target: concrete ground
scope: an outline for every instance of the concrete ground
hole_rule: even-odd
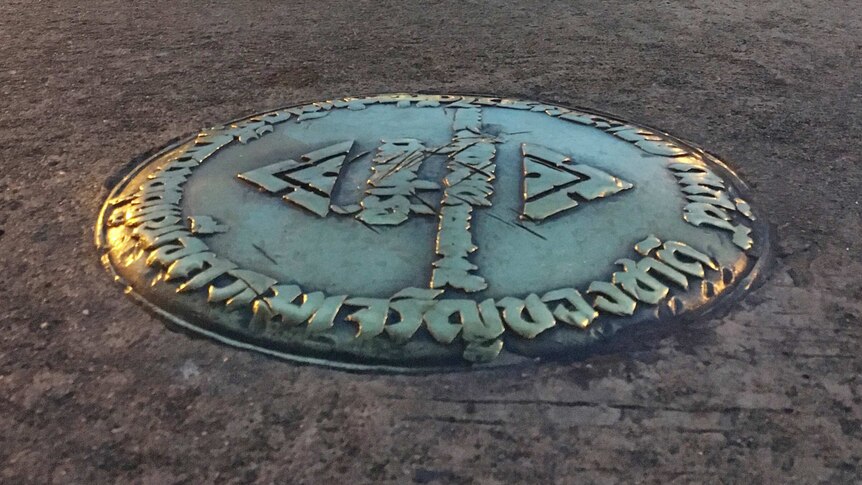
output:
[[[0,429],[0,483],[615,483],[846,483],[862,480],[862,256],[862,12],[857,1],[581,1],[285,1],[87,0],[52,2],[0,1]],[[136,155],[209,124],[298,101],[362,93],[425,89],[513,94],[600,109],[655,126],[708,147],[733,163],[752,186],[753,201],[776,227],[778,260],[769,280],[723,318],[701,321],[636,353],[615,353],[568,365],[546,363],[524,369],[422,376],[359,375],[277,361],[173,333],[123,295],[99,265],[91,233],[108,177]]]

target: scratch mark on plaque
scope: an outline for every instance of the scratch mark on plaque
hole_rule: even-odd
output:
[[[538,232],[524,225],[523,223],[519,222],[518,222],[513,223],[518,227],[527,231],[538,237],[543,240],[547,240],[548,239]],[[510,208],[508,209],[518,215],[520,215],[520,212],[514,209]]]
[[[357,218],[356,220],[362,224],[362,225],[370,230],[376,234],[380,234],[378,233],[380,232],[371,225],[362,220]]]
[[[278,262],[271,256],[260,246],[255,243],[252,243],[252,246],[258,251],[267,259],[274,264],[278,264]]]

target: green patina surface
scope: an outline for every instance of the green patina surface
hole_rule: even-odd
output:
[[[293,359],[347,366],[398,369],[439,367],[472,363],[509,363],[541,355],[576,355],[624,327],[697,313],[749,284],[766,243],[764,228],[744,199],[742,183],[719,161],[668,135],[606,116],[538,102],[473,96],[395,94],[325,101],[274,111],[203,131],[193,139],[168,148],[136,168],[111,194],[98,225],[97,236],[107,266],[140,298],[178,324],[230,343]]]

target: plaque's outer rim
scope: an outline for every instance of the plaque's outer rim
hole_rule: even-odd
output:
[[[731,290],[723,293],[697,309],[658,320],[659,330],[642,322],[617,329],[585,347],[572,348],[572,355],[565,357],[552,356],[548,359],[562,362],[579,360],[611,350],[618,352],[637,344],[637,335],[647,332],[658,334],[656,338],[665,337],[668,331],[703,317],[718,318],[728,313],[732,304],[740,300],[748,290],[760,286],[767,278],[774,255],[773,226],[757,208],[756,198],[752,197],[751,189],[729,164],[698,145],[646,124],[632,121],[609,112],[555,101],[546,101],[526,96],[428,90],[413,92],[361,93],[349,96],[355,98],[403,94],[468,96],[498,98],[536,102],[605,117],[639,128],[650,130],[702,156],[751,203],[758,218],[752,225],[752,231],[758,242],[758,253],[748,257],[757,258],[746,274],[736,281]],[[159,157],[194,139],[198,132],[188,135],[175,137],[163,145],[146,151],[132,159],[107,177],[105,185],[110,181],[112,186],[99,210],[94,232],[96,249],[99,253],[102,266],[132,300],[165,321],[166,325],[194,336],[203,336],[231,347],[255,352],[299,364],[313,365],[357,373],[424,374],[459,372],[470,370],[510,370],[540,360],[522,356],[507,356],[515,362],[503,362],[504,356],[491,363],[441,366],[413,367],[335,361],[283,352],[228,337],[201,327],[152,303],[136,291],[115,271],[105,250],[107,246],[103,229],[106,211],[111,207],[110,201],[116,197],[138,173]],[[228,125],[271,112],[298,107],[321,101],[317,100],[293,103],[238,117],[214,126]]]

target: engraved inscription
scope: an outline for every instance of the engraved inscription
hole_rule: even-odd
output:
[[[703,165],[692,163],[673,163],[669,168],[676,177],[688,202],[684,209],[684,219],[691,224],[697,226],[708,226],[727,231],[732,234],[732,240],[734,244],[744,250],[750,249],[753,243],[750,233],[751,229],[743,224],[733,224],[730,213],[737,211],[749,219],[753,218],[747,203],[741,197],[731,201],[726,192],[724,181]]]
[[[680,299],[681,294],[706,299],[724,290],[737,276],[737,268],[722,267],[710,244],[694,244],[640,235],[616,261],[607,276],[579,287],[541,288],[534,293],[471,298],[471,294],[489,288],[472,255],[479,249],[470,225],[481,208],[491,207],[503,131],[484,125],[482,106],[535,112],[597,129],[639,147],[645,158],[667,160],[662,164],[676,180],[685,200],[682,210],[684,220],[693,226],[726,232],[743,255],[753,246],[753,214],[747,202],[696,153],[658,133],[601,116],[533,102],[481,97],[397,95],[325,101],[257,116],[205,133],[158,158],[143,180],[106,204],[104,223],[112,257],[129,266],[139,260],[152,274],[145,277],[153,286],[168,284],[186,299],[194,295],[244,321],[242,329],[265,339],[331,338],[338,331],[341,339],[353,333],[357,348],[373,348],[385,340],[398,345],[412,345],[418,337],[444,345],[456,345],[466,361],[483,363],[494,359],[512,339],[527,340],[558,331],[601,332],[596,319],[641,315],[644,309],[677,313],[695,299]],[[183,187],[198,166],[228,144],[244,145],[272,133],[274,125],[293,119],[307,127],[336,109],[361,110],[378,103],[405,109],[444,108],[452,117],[452,141],[441,147],[430,147],[418,138],[387,138],[377,146],[362,199],[339,207],[331,202],[356,140],[329,143],[294,160],[284,160],[238,174],[239,179],[318,216],[347,215],[369,226],[398,226],[417,216],[437,216],[434,260],[427,288],[404,288],[391,296],[333,295],[303,287],[302,274],[285,281],[240,266],[213,250],[229,225],[208,215],[182,209]],[[537,224],[589,201],[613,196],[634,188],[629,182],[539,144],[521,143],[521,210],[512,212]],[[419,177],[423,163],[444,163],[447,172],[440,183]],[[566,268],[584,263],[573,260]]]

